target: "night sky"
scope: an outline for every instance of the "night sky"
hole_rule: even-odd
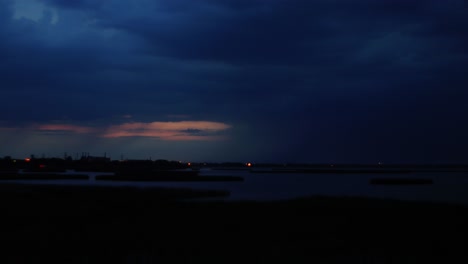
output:
[[[468,162],[468,2],[459,0],[114,0],[0,0],[0,155],[23,157],[31,155],[62,156],[66,152],[74,157],[75,153],[88,152],[92,155],[135,158],[169,159],[187,161],[292,162],[334,162],[395,163]]]

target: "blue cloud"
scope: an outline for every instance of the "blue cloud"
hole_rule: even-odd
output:
[[[168,115],[189,116],[191,120],[216,120],[233,124],[231,152],[241,154],[240,148],[249,148],[258,156],[308,160],[356,157],[353,151],[362,149],[362,159],[372,159],[377,155],[399,156],[409,160],[422,152],[421,146],[435,146],[426,152],[428,159],[437,157],[442,150],[456,149],[453,159],[466,157],[452,141],[468,131],[468,126],[460,122],[468,110],[464,101],[467,96],[467,26],[465,1],[341,0],[331,1],[279,0],[267,1],[253,0],[99,1],[83,0],[77,1],[41,0],[44,6],[41,19],[15,18],[13,1],[3,1],[0,8],[0,85],[2,93],[0,111],[7,114],[0,121],[8,124],[64,120],[68,123],[107,123],[129,113],[139,122],[168,121]],[[457,144],[468,146],[468,140],[460,139]]]

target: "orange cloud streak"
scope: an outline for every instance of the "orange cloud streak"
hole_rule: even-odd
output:
[[[220,140],[226,137],[211,134],[229,129],[231,126],[223,123],[204,121],[181,121],[179,122],[161,122],[141,123],[143,122],[135,123],[126,123],[109,127],[103,137],[109,138],[128,137],[154,137],[166,140]],[[203,133],[203,135],[198,135],[198,133]]]
[[[106,127],[93,127],[65,124],[42,124],[29,127],[36,130],[54,132],[69,132],[79,134],[85,134],[94,133],[102,137],[107,138],[136,137],[145,137],[158,138],[163,140],[176,141],[213,141],[226,139],[228,137],[218,134],[231,128],[231,126],[227,124],[219,122],[201,121],[179,121],[177,122],[152,122],[148,123],[138,122],[132,122]],[[0,131],[12,130],[16,128],[0,127]]]

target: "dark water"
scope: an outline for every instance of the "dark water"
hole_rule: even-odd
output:
[[[28,183],[45,184],[98,185],[150,187],[154,186],[171,187],[182,187],[200,189],[215,189],[230,190],[231,196],[227,199],[236,200],[256,200],[260,201],[288,199],[314,195],[337,196],[352,196],[386,198],[405,200],[434,201],[439,202],[468,204],[468,173],[453,172],[439,173],[424,172],[426,173],[398,174],[312,174],[289,173],[285,174],[265,173],[251,173],[247,171],[227,171],[206,169],[201,171],[200,175],[222,176],[220,175],[240,176],[244,178],[245,182],[122,182],[103,182],[94,180],[94,176],[101,173],[89,173],[91,180],[27,181]],[[433,184],[427,185],[369,185],[369,180],[373,178],[393,178],[407,177],[433,180]]]

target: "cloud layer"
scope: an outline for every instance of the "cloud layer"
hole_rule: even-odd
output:
[[[156,138],[162,140],[173,140],[186,141],[197,140],[206,141],[228,139],[223,133],[232,127],[227,124],[217,122],[201,121],[178,121],[176,122],[149,122],[151,123],[136,122],[124,123],[116,125],[111,125],[107,127],[99,126],[86,126],[67,124],[36,124],[23,127],[0,127],[1,131],[23,130],[32,132],[36,131],[40,132],[59,133],[88,134],[92,134],[98,137],[109,138],[134,137],[143,137]]]
[[[57,138],[58,146],[79,146],[81,151],[98,146],[111,149],[110,138],[126,140],[128,147],[121,150],[137,157],[139,152],[129,141],[159,138],[168,143],[159,147],[168,153],[185,153],[192,145],[179,146],[179,141],[183,142],[225,138],[220,131],[229,131],[230,139],[222,149],[210,149],[211,154],[193,154],[211,158],[219,157],[218,153],[232,153],[224,158],[241,159],[245,157],[282,162],[291,160],[314,161],[374,162],[382,159],[407,162],[464,161],[468,158],[466,153],[468,126],[463,121],[467,112],[468,85],[468,25],[466,0],[380,0],[321,0],[317,1],[297,0],[172,0],[107,1],[99,0],[5,0],[0,3],[0,112],[0,127],[23,128],[33,123],[42,125],[43,132],[77,133],[75,138]],[[13,130],[1,129],[3,143],[15,150]],[[32,140],[23,152],[40,151],[44,144]],[[91,135],[80,146],[69,143]],[[212,128],[213,124],[230,124],[228,128]]]

